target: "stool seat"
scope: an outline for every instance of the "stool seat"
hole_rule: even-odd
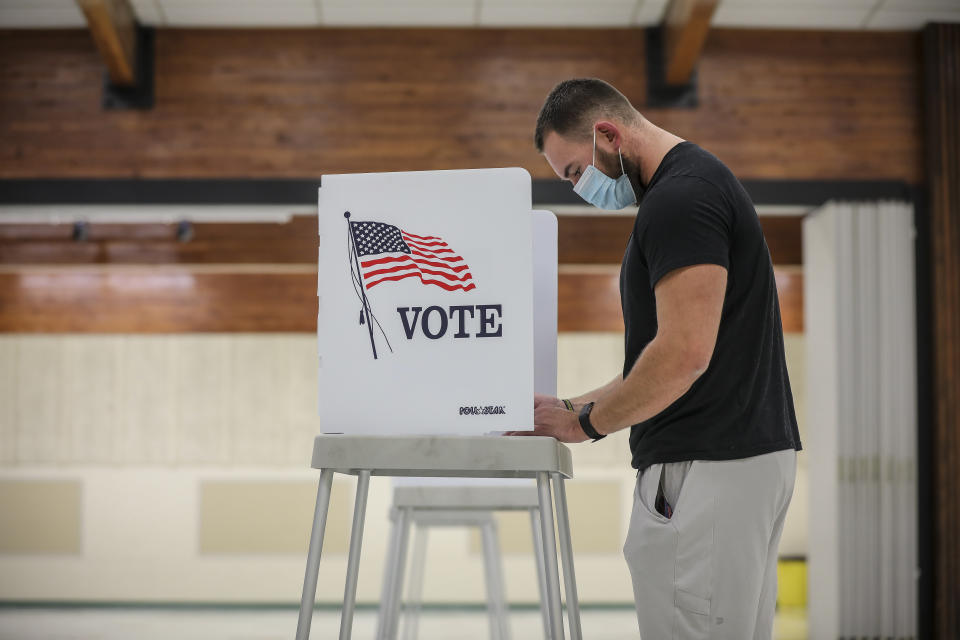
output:
[[[536,486],[532,485],[527,487],[505,486],[399,486],[394,489],[394,506],[398,508],[409,507],[419,510],[480,510],[488,512],[495,510],[524,510],[539,507],[539,499]]]
[[[560,474],[565,478],[573,478],[572,458],[569,448],[553,438],[537,436],[398,436],[323,434],[315,437],[311,467],[319,469],[327,469],[340,473],[356,475],[362,470],[376,476],[461,477],[496,478],[535,478],[538,473]]]

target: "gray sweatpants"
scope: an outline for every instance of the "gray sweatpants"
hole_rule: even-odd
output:
[[[623,551],[632,576],[640,632],[643,640],[767,640],[771,639],[776,599],[777,551],[796,476],[796,452],[790,449],[743,459],[727,461],[699,461],[651,465],[638,478],[629,530]],[[670,519],[662,515],[654,508],[662,477],[664,498],[675,508]]]

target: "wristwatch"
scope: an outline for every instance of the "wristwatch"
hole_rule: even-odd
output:
[[[593,426],[590,420],[590,415],[594,406],[595,402],[590,402],[585,405],[581,409],[578,416],[581,427],[585,434],[594,441],[597,441],[605,437],[605,434],[600,434]]]

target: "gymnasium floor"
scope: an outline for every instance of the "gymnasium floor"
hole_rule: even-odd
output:
[[[297,612],[292,609],[246,610],[232,609],[181,610],[92,608],[79,609],[0,608],[0,640],[291,640],[296,630]],[[486,616],[482,611],[425,612],[421,618],[418,637],[422,640],[485,640],[489,639]],[[628,609],[588,609],[582,612],[582,626],[586,640],[618,640],[638,637],[634,612]],[[779,640],[807,640],[807,623],[805,610],[783,610],[777,614],[774,639]],[[511,614],[511,629],[514,640],[538,639],[543,637],[541,621],[537,610],[522,610]],[[312,629],[312,638],[336,638],[340,615],[335,611],[320,611],[315,614]],[[360,610],[355,619],[353,637],[360,639],[373,638],[377,614],[371,610]]]

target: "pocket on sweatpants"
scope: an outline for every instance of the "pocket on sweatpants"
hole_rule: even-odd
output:
[[[637,484],[637,493],[635,497],[645,515],[659,523],[664,524],[670,522],[668,518],[658,512],[655,507],[657,494],[663,469],[663,464],[658,463],[650,466],[642,472]]]
[[[636,481],[629,528],[623,548],[623,553],[632,572],[640,572],[655,571],[656,575],[668,575],[672,578],[674,574],[673,564],[677,533],[668,520],[661,515],[650,510],[647,505],[643,494],[648,488],[644,482],[644,473]],[[672,599],[671,592],[667,592],[662,596],[667,607]],[[670,564],[661,566],[667,559]],[[654,479],[652,475],[648,480]]]
[[[694,465],[684,482],[679,508],[675,512],[673,522],[679,532],[679,542],[677,546],[675,589],[675,638],[683,640],[709,638],[711,630],[711,609],[713,592],[714,534],[716,515],[716,488],[710,476],[702,466]]]
[[[673,640],[706,640],[710,638],[711,632],[711,602],[709,598],[705,598],[678,588],[675,591],[675,614],[676,618],[673,630]]]
[[[708,616],[710,615],[711,600],[677,588],[675,591],[675,605],[679,608],[692,613]]]

